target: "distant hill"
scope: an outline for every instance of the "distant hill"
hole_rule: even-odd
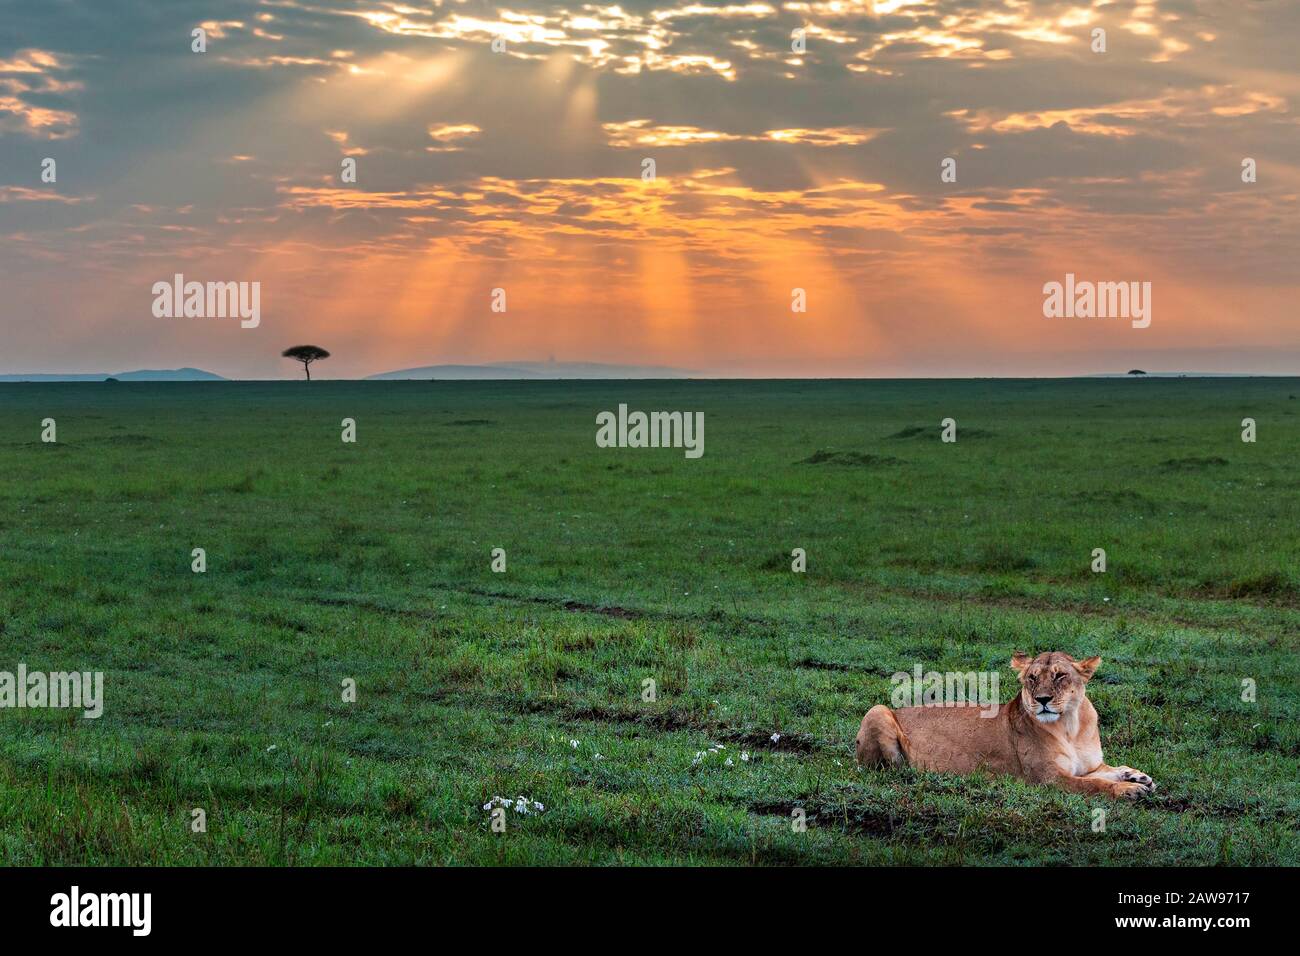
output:
[[[1081,376],[1089,378],[1126,378],[1132,376],[1136,377],[1140,376],[1151,378],[1225,378],[1258,377],[1255,373],[1181,372],[1149,372],[1138,369],[1134,369],[1126,373],[1100,373],[1093,375]]]
[[[688,370],[659,366],[642,366],[596,363],[530,362],[507,362],[488,365],[468,365],[454,364],[426,366],[368,375],[367,380],[437,379],[446,380],[564,379],[607,379],[686,378],[694,374]]]
[[[227,381],[224,377],[202,370],[188,367],[187,368],[164,370],[141,370],[113,373],[43,373],[0,375],[0,382],[102,382],[109,377],[122,381],[149,381],[153,382],[176,381]]]
[[[518,369],[502,366],[459,365],[449,364],[412,368],[375,374],[366,377],[367,380],[395,380],[428,379],[432,378],[464,380],[540,378],[537,374]]]

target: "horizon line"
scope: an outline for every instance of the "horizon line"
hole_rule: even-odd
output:
[[[536,376],[476,378],[446,377],[377,378],[373,375],[356,377],[252,378],[219,376],[209,379],[119,379],[109,374],[101,378],[96,373],[0,373],[0,385],[64,384],[71,385],[121,384],[182,385],[255,384],[280,384],[335,382],[369,382],[375,384],[390,384],[396,382],[431,382],[454,383],[526,382],[533,383],[590,381],[603,382],[767,381],[1057,381],[1081,379],[1196,378],[1300,378],[1300,371],[1289,373],[1182,371],[1143,371],[1139,373],[1123,372],[1098,372],[1052,375],[829,375],[825,376],[771,375],[607,376]]]

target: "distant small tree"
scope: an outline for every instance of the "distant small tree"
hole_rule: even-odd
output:
[[[1133,369],[1126,374],[1131,375],[1143,375],[1148,374],[1144,371],[1139,369]]]
[[[311,380],[309,367],[312,362],[330,357],[328,350],[312,345],[299,345],[287,349],[282,353],[283,357],[291,358],[303,364],[307,380]]]

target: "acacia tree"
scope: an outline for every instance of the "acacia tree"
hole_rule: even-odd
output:
[[[303,364],[307,380],[311,380],[309,367],[312,362],[330,357],[330,353],[325,349],[312,345],[299,345],[287,349],[282,353],[283,357],[291,358]]]

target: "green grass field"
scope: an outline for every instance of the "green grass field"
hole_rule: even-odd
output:
[[[1300,776],[1300,473],[1300,381],[1279,379],[1070,381],[118,384],[0,385],[0,670],[103,670],[106,708],[97,721],[66,710],[0,710],[0,860],[9,864],[1234,864],[1300,864],[1297,781]],[[1008,658],[1017,649],[1103,656],[1089,693],[1099,711],[1107,760],[1147,770],[1161,789],[1144,803],[1115,805],[1004,779],[855,769],[851,744],[864,710],[887,700],[896,670],[1001,670],[1004,700],[1013,693]],[[704,411],[706,452],[596,448],[595,415],[622,402],[635,409]],[[492,833],[484,802],[523,795],[546,806]],[[939,441],[940,419],[957,419],[958,443]],[[58,444],[40,442],[41,419],[56,419]],[[1241,442],[1241,418],[1257,419],[1259,441]],[[340,441],[342,418],[357,420],[357,444]],[[791,573],[794,547],[807,549],[807,573]],[[1095,547],[1107,551],[1108,573],[1090,573]],[[494,547],[507,549],[506,573],[489,570]],[[207,573],[190,571],[194,547],[206,549]],[[207,832],[192,832],[192,809],[206,810]],[[1092,830],[1094,806],[1108,809],[1104,833]],[[1257,702],[1242,701],[1242,680],[1256,681]],[[357,701],[343,702],[343,680],[356,680]],[[657,701],[642,700],[644,679],[656,681]],[[806,833],[791,826],[796,807],[807,813]]]

